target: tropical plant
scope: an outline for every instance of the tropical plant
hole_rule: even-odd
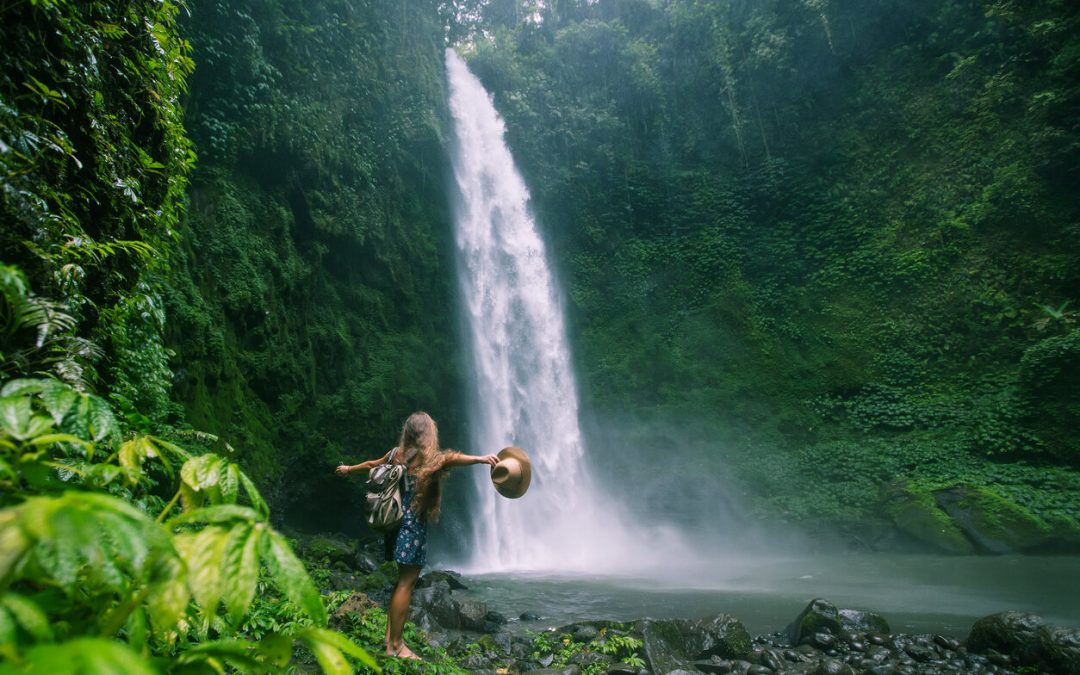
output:
[[[319,592],[284,537],[271,526],[267,506],[253,483],[236,464],[215,454],[194,455],[168,439],[142,434],[125,436],[106,402],[53,378],[8,380],[0,389],[0,477],[3,499],[0,522],[0,633],[8,672],[73,672],[93,661],[124,663],[133,672],[163,670],[180,672],[199,663],[217,669],[228,666],[251,672],[271,672],[283,667],[294,657],[293,642],[304,644],[327,673],[350,673],[349,656],[378,671],[376,661],[349,639],[326,628],[327,616]],[[240,630],[256,596],[261,577],[292,604],[297,620],[285,630],[249,641]],[[76,650],[83,654],[61,670],[50,670]],[[175,485],[174,497],[165,504],[158,493]]]

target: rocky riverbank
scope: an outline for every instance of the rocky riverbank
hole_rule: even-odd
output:
[[[433,571],[423,575],[414,594],[409,618],[431,645],[443,649],[463,671],[496,675],[531,672],[541,675],[563,675],[707,673],[838,675],[935,675],[949,673],[1013,673],[1080,674],[1080,630],[1048,624],[1032,613],[1004,612],[977,620],[963,641],[937,634],[895,634],[884,617],[871,611],[840,608],[823,598],[813,599],[783,631],[753,637],[736,617],[723,614],[701,619],[641,619],[630,622],[595,620],[554,627],[546,626],[542,618],[526,612],[512,619],[490,610],[470,593],[460,576],[451,571]],[[330,570],[327,583],[337,591],[352,590],[352,596],[336,610],[336,620],[384,604],[392,585],[393,568],[380,564],[376,545],[350,550],[323,540],[301,544],[300,550],[318,554]]]

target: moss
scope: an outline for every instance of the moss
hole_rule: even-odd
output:
[[[884,510],[899,529],[922,543],[930,545],[945,552],[959,554],[975,554],[975,548],[962,531],[953,521],[945,511],[937,506],[931,491],[908,485],[894,485],[887,489],[884,499]]]
[[[999,553],[1027,550],[1045,544],[1052,534],[1052,528],[1044,521],[1023,507],[997,493],[991,488],[980,486],[962,486],[935,491],[936,502],[944,508],[974,542],[986,550]]]

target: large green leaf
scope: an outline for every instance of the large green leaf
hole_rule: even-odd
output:
[[[223,591],[223,567],[225,550],[229,542],[230,529],[217,526],[208,526],[199,532],[177,534],[174,539],[176,547],[187,566],[189,585],[197,603],[208,618],[214,616]]]
[[[293,636],[300,640],[312,651],[324,672],[333,675],[351,675],[353,671],[352,667],[345,657],[346,654],[360,660],[366,668],[378,673],[382,672],[374,658],[363,649],[341,634],[324,628],[313,627],[301,630]]]
[[[256,592],[260,565],[259,560],[260,539],[266,528],[262,523],[249,524],[241,523],[233,527],[226,550],[224,563],[229,572],[224,579],[223,598],[230,620],[234,624],[240,620],[250,607]]]
[[[35,497],[0,513],[0,543],[4,544],[0,562],[4,587],[24,573],[35,581],[55,584],[70,595],[104,589],[128,598],[140,588],[146,588],[146,602],[156,629],[162,632],[171,629],[183,612],[187,599],[184,569],[167,531],[130,503],[105,494],[69,492],[57,497]]]
[[[50,641],[54,638],[47,614],[31,600],[19,594],[9,592],[0,597],[0,606],[7,610],[19,625],[37,641]]]
[[[319,626],[324,626],[328,618],[318,590],[300,561],[294,554],[285,538],[275,531],[269,530],[264,540],[269,548],[268,565],[277,587],[283,591],[288,599],[301,609]]]
[[[26,651],[21,659],[0,664],[0,675],[13,675],[21,673],[39,673],[51,675],[157,675],[158,671],[144,658],[120,643],[98,638],[78,638],[63,643],[38,645]]]
[[[181,479],[193,490],[197,492],[212,488],[217,487],[222,470],[227,466],[226,462],[215,454],[210,453],[193,457],[186,461],[181,469]]]

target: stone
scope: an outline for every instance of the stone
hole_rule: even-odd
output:
[[[800,644],[812,646],[816,649],[826,651],[833,650],[837,644],[837,638],[829,633],[825,632],[819,632],[804,636]]]
[[[974,623],[966,641],[968,649],[975,652],[984,653],[991,649],[1007,653],[1025,654],[1035,649],[1038,642],[1038,629],[1044,623],[1041,617],[1027,612],[1007,611],[983,617]]]
[[[519,615],[519,620],[531,622],[532,621],[539,621],[542,617],[532,612],[524,612]]]
[[[811,601],[807,606],[785,630],[788,638],[792,644],[800,644],[806,636],[823,632],[833,635],[837,635],[841,628],[838,610],[833,604],[823,599],[818,598]]]
[[[353,612],[360,614],[372,608],[377,607],[377,605],[368,595],[358,592],[353,592],[335,611],[331,619],[332,622],[342,622],[348,613]]]
[[[885,511],[899,530],[922,543],[946,553],[968,555],[976,553],[976,548],[964,533],[936,503],[932,495],[922,490],[913,489],[904,482],[891,484],[883,489],[881,501]]]
[[[599,630],[594,626],[586,624],[581,624],[572,626],[569,632],[573,641],[585,643],[591,642],[599,637]]]
[[[623,663],[616,663],[609,666],[605,672],[605,675],[639,675],[640,669],[635,666]]]
[[[844,628],[854,631],[869,633],[880,633],[887,634],[892,631],[887,621],[880,615],[874,612],[851,609],[839,609],[838,613],[841,624]]]
[[[450,590],[467,590],[468,587],[461,581],[461,575],[456,572],[448,570],[433,570],[421,576],[417,581],[416,588],[424,588],[429,587],[439,582],[445,582]]]
[[[958,486],[933,492],[935,501],[980,549],[989,553],[1004,554],[1030,550],[1047,542],[1053,534],[1050,526],[1023,507],[1008,500],[989,489],[982,487]]]
[[[725,658],[740,658],[749,655],[751,648],[751,638],[743,625],[735,618],[722,614],[711,618],[698,620],[655,620],[647,619],[639,622],[639,629],[642,635],[645,655],[653,673],[663,673],[689,668],[692,661],[707,659],[713,655]]]
[[[1050,672],[1071,675],[1080,675],[1080,630],[1050,625],[1042,625],[1038,631],[1038,648],[1036,654],[1035,664]]]
[[[812,675],[856,675],[855,671],[848,664],[832,659],[823,659],[814,670],[810,671]]]

